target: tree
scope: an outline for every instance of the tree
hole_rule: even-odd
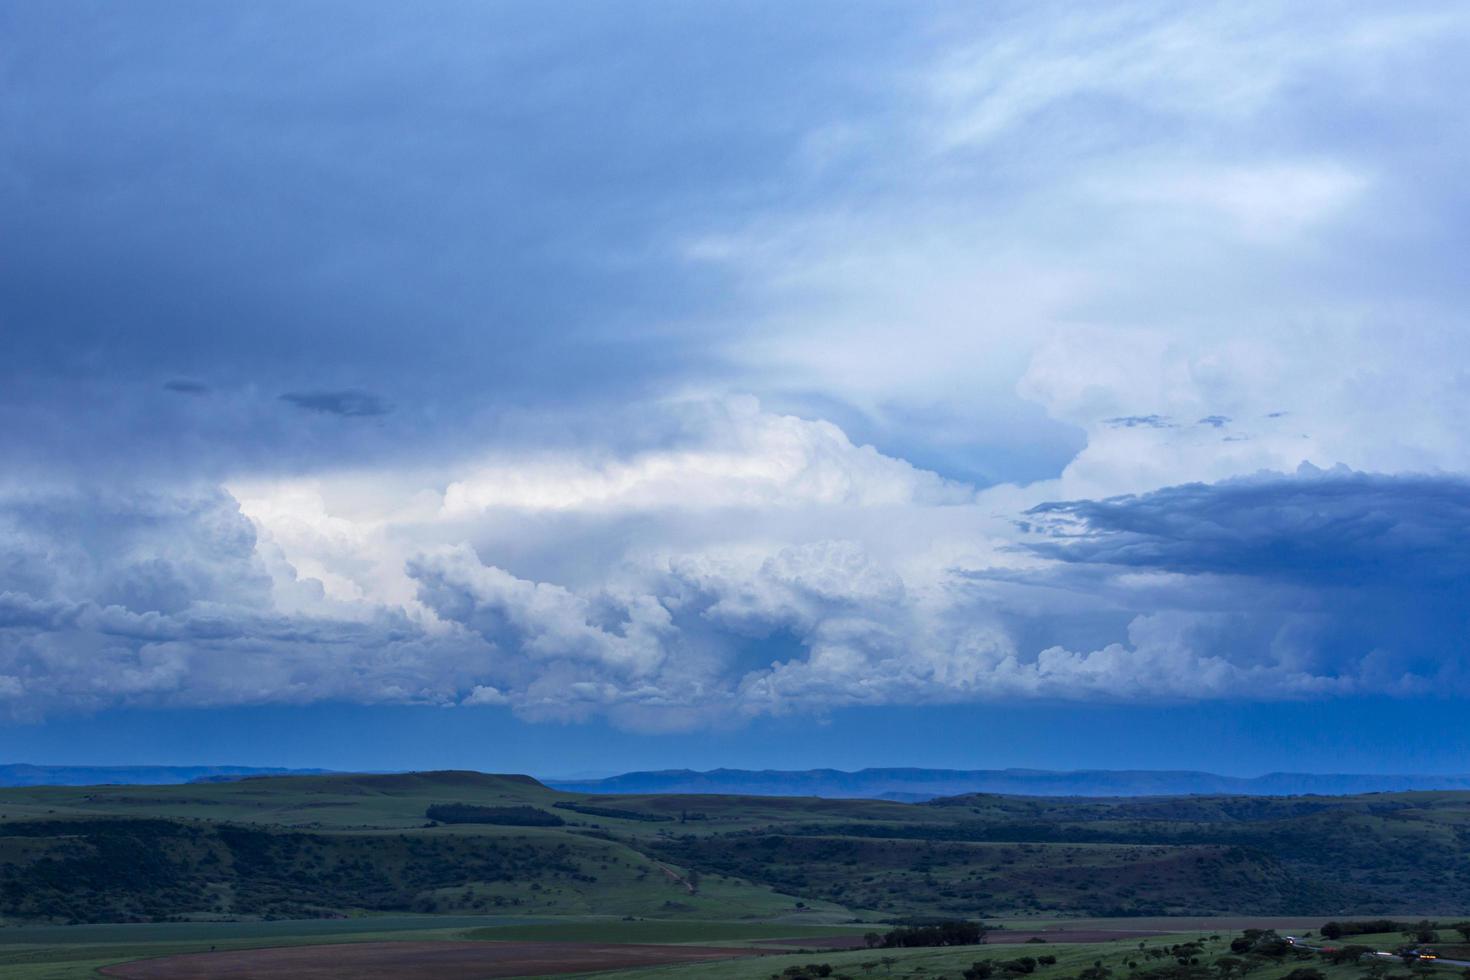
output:
[[[1439,941],[1439,937],[1435,929],[1436,924],[1426,919],[1409,926],[1403,930],[1403,935],[1420,943],[1433,943]]]
[[[1216,960],[1214,967],[1222,978],[1230,978],[1244,972],[1245,962],[1240,958],[1225,956]]]
[[[1470,921],[1465,921],[1453,924],[1452,928],[1457,932],[1468,942],[1470,942]]]

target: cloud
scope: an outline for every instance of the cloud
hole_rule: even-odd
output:
[[[295,392],[283,394],[280,398],[304,410],[347,417],[367,417],[384,415],[392,410],[379,396],[356,390]]]
[[[1175,424],[1168,417],[1152,414],[1148,415],[1141,415],[1123,416],[1106,419],[1103,423],[1112,427],[1133,428],[1141,426],[1151,428],[1172,428]]]
[[[1067,562],[1114,565],[1192,574],[1239,575],[1317,586],[1364,586],[1386,590],[1415,590],[1434,586],[1459,588],[1470,579],[1470,481],[1458,476],[1362,474],[1339,468],[1327,472],[1305,465],[1292,477],[1270,474],[1160,489],[1149,493],[1103,500],[1045,503],[1027,511],[1035,526],[1054,536],[1030,545],[1037,553]]]
[[[164,389],[171,392],[188,395],[207,395],[211,390],[209,386],[203,383],[187,379],[171,379],[163,385]]]
[[[474,506],[448,506],[454,488],[512,472],[508,462],[374,487],[352,476],[279,484],[179,495],[140,490],[101,497],[13,492],[0,508],[10,559],[0,580],[0,672],[22,691],[12,715],[104,707],[346,701],[506,707],[531,720],[606,716],[627,729],[673,730],[791,712],[821,713],[846,706],[1042,699],[1149,701],[1213,698],[1269,699],[1470,690],[1464,644],[1470,560],[1470,485],[1460,478],[1314,470],[1168,487],[1134,496],[1035,503],[1007,514],[1017,488],[974,492],[853,444],[831,425],[762,413],[752,402],[703,408],[680,448],[583,463],[534,461],[514,493],[480,494]]]
[[[1073,584],[1122,601],[1141,599],[1152,582],[1155,602],[1240,618],[1236,628],[1218,645],[1226,662],[1248,662],[1263,656],[1309,669],[1293,682],[1304,690],[1385,691],[1412,694],[1463,692],[1470,680],[1466,641],[1470,634],[1470,480],[1453,475],[1369,474],[1338,468],[1327,471],[1304,465],[1293,475],[1266,473],[1209,484],[1192,484],[1110,499],[1048,503],[1032,508],[1030,551],[1063,564],[1049,573],[1056,585]]]
[[[75,20],[38,4],[8,22],[0,202],[13,233],[0,242],[6,352],[0,370],[0,695],[12,711],[335,700],[500,706],[539,719],[607,715],[624,726],[665,729],[849,705],[1057,698],[1327,697],[1370,689],[1463,691],[1463,478],[1469,467],[1462,109],[1470,16],[1432,4],[1309,6],[1128,2],[1101,9],[1043,3],[877,9],[846,20],[786,5],[761,18],[713,5],[671,20],[585,8],[574,30],[515,5],[450,4],[432,22],[379,3],[279,23],[216,6]]]

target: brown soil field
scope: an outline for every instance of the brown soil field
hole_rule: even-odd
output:
[[[708,947],[552,942],[372,942],[266,948],[169,956],[109,966],[100,971],[103,975],[131,980],[332,980],[475,980],[687,963],[752,955],[750,950]]]

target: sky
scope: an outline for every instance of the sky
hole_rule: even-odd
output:
[[[1158,3],[512,2],[0,3],[0,761],[512,769],[555,775],[670,767],[918,766],[1463,772],[1470,693],[1470,241],[1469,10],[1437,3]]]

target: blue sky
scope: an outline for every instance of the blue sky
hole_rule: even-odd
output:
[[[1248,772],[1278,769],[1447,770],[1464,745],[1417,730],[1470,707],[1470,475],[1466,161],[1470,15],[1439,4],[1107,4],[445,3],[426,11],[379,3],[0,5],[0,748],[34,762],[219,762],[383,768],[456,764],[562,773],[667,765],[1171,766]]]

